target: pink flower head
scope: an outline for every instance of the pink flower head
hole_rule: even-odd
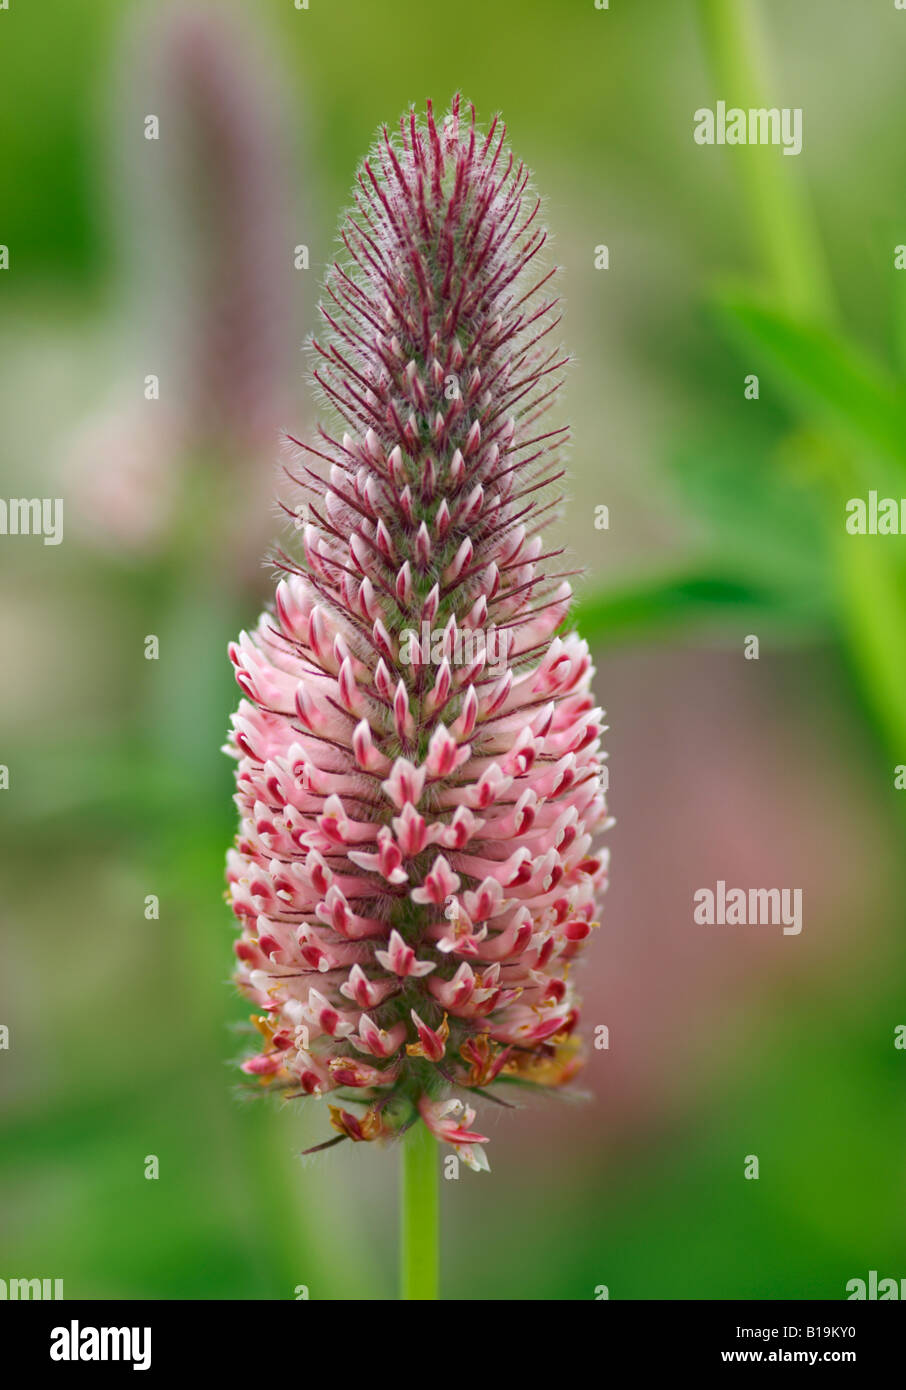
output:
[[[255,1003],[265,1049],[243,1067],[262,1084],[365,1106],[363,1115],[332,1107],[337,1136],[366,1141],[422,1121],[475,1169],[488,1167],[473,1113],[456,1094],[513,1082],[559,1086],[578,1069],[577,1005],[569,966],[590,932],[607,865],[592,838],[605,824],[600,711],[589,690],[593,672],[586,643],[563,629],[571,593],[563,575],[549,572],[541,532],[566,430],[545,423],[566,359],[546,342],[558,322],[549,273],[536,268],[546,238],[526,169],[510,154],[498,119],[482,135],[456,99],[442,124],[410,112],[364,164],[342,233],[346,256],[326,277],[325,340],[315,343],[314,380],[342,421],[301,449],[299,479],[310,500],[299,558],[282,556],[274,609],[229,650],[243,694],[227,748],[237,760],[238,836],[226,874],[241,934],[236,946],[239,988]]]

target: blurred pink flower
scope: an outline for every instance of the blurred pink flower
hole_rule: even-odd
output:
[[[108,121],[115,142],[112,178],[121,266],[121,322],[115,347],[117,362],[107,403],[75,432],[64,470],[74,510],[86,534],[115,548],[154,550],[163,543],[186,493],[189,471],[217,474],[216,505],[225,509],[223,550],[256,566],[270,521],[258,478],[262,463],[273,464],[291,396],[288,368],[305,276],[293,267],[293,248],[300,239],[290,195],[299,182],[288,147],[289,120],[278,63],[262,44],[261,33],[230,6],[185,1],[138,13],[128,27],[118,52],[118,89]],[[142,389],[149,373],[159,377],[160,400],[146,400]],[[148,115],[160,122],[157,139],[144,138]]]

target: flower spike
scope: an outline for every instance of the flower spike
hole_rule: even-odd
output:
[[[580,1063],[572,962],[590,934],[607,864],[594,839],[606,825],[601,712],[589,691],[593,672],[587,645],[565,626],[571,593],[564,575],[551,572],[540,533],[567,430],[547,423],[567,358],[548,341],[559,322],[551,276],[539,263],[546,238],[526,168],[510,154],[499,119],[484,136],[458,97],[442,121],[408,112],[395,136],[385,132],[360,172],[341,235],[344,254],[325,279],[323,337],[312,342],[314,384],[338,418],[311,444],[293,441],[306,518],[295,558],[281,554],[274,610],[229,649],[242,695],[227,748],[235,758],[240,830],[227,864],[229,893],[239,925],[236,980],[254,1007],[263,1047],[242,1066],[255,1085],[301,1096],[337,1093],[329,1114],[336,1138],[368,1143],[423,1124],[478,1172],[489,1166],[468,1098],[515,1081],[555,1087],[572,1078]]]

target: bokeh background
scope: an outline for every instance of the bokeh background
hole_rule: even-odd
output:
[[[902,537],[846,537],[843,504],[849,496],[906,495],[906,274],[895,270],[895,247],[906,240],[906,17],[888,0],[644,0],[557,0],[461,0],[452,8],[411,0],[251,0],[241,3],[15,0],[0,15],[0,240],[10,251],[0,282],[0,495],[65,498],[64,544],[0,537],[0,760],[11,772],[0,798],[1,1015],[10,1043],[0,1054],[0,1277],[63,1277],[69,1298],[255,1298],[380,1299],[396,1297],[396,1154],[348,1144],[303,1161],[298,1152],[325,1135],[317,1101],[282,1108],[236,1100],[237,1025],[247,1013],[229,985],[233,919],[221,899],[223,856],[234,830],[230,764],[219,751],[235,699],[225,643],[255,619],[272,583],[260,555],[283,524],[274,504],[280,431],[313,427],[302,342],[316,326],[318,289],[356,168],[379,126],[430,95],[440,107],[461,89],[486,122],[499,108],[546,198],[566,307],[564,336],[575,357],[566,405],[574,426],[569,499],[556,531],[584,567],[578,619],[597,651],[597,691],[611,722],[612,886],[583,974],[586,1031],[607,1024],[610,1049],[590,1052],[579,1099],[485,1114],[493,1172],[443,1184],[444,1296],[459,1299],[589,1299],[603,1283],[613,1298],[842,1298],[848,1278],[906,1275],[904,1067],[894,1028],[906,1023],[906,791],[895,790],[895,766],[906,761],[906,565]],[[692,141],[693,112],[718,100],[804,108],[804,150],[701,148]],[[692,892],[716,882],[803,888],[805,930],[694,927]],[[146,375],[160,375],[160,400],[145,400]],[[759,400],[744,398],[746,374],[759,374]],[[146,115],[159,116],[160,140],[144,139]],[[160,638],[160,660],[144,660],[147,635]],[[743,1177],[749,1154],[760,1157],[759,1181]],[[146,1155],[159,1157],[160,1179],[145,1180]]]

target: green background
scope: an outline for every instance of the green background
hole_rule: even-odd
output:
[[[393,1299],[396,1286],[396,1153],[350,1143],[303,1161],[298,1152],[328,1134],[322,1102],[282,1108],[236,1100],[237,1025],[247,1013],[230,987],[232,919],[221,899],[223,856],[234,830],[229,762],[218,752],[236,699],[225,643],[254,620],[271,581],[256,559],[275,520],[274,440],[244,437],[249,365],[266,339],[286,382],[264,381],[255,400],[276,429],[310,430],[317,415],[298,348],[316,324],[317,288],[356,169],[380,125],[430,96],[440,109],[461,89],[485,123],[500,109],[543,194],[565,301],[564,338],[575,356],[565,403],[574,428],[568,500],[555,530],[583,567],[578,620],[597,653],[596,691],[610,718],[613,884],[582,975],[586,1031],[607,1023],[611,1048],[590,1054],[577,1104],[557,1097],[521,1112],[486,1115],[492,1172],[442,1184],[445,1298],[493,1299],[648,1298],[842,1298],[848,1278],[906,1275],[903,1050],[906,799],[893,770],[906,760],[906,572],[902,537],[847,537],[843,509],[849,496],[906,495],[906,275],[895,270],[895,247],[906,240],[906,16],[889,1],[616,0],[603,12],[589,0],[315,0],[302,12],[288,0],[196,7],[226,76],[214,98],[179,71],[154,79],[173,11],[112,0],[13,0],[0,14],[0,242],[11,249],[0,283],[0,493],[66,498],[65,543],[0,536],[0,760],[11,772],[0,798],[1,1020],[10,1030],[0,1061],[0,1277],[63,1277],[67,1297],[244,1298]],[[803,108],[804,152],[696,146],[692,112],[719,100]],[[716,882],[803,888],[805,930],[693,927],[691,894]],[[163,399],[187,409],[201,342],[209,355],[215,402],[165,450],[141,382],[160,363]],[[114,545],[92,503],[143,450],[151,458],[133,502],[141,524]],[[208,164],[201,188],[181,163],[194,121],[250,135],[250,149]],[[208,332],[194,320],[238,284],[233,313]],[[255,259],[258,227],[286,252],[264,273]],[[188,112],[171,165],[165,159],[174,99]],[[161,145],[142,139],[142,116],[160,107]],[[85,424],[110,421],[112,443],[99,445]],[[309,246],[310,270],[293,270],[292,247]],[[144,660],[145,635],[160,637],[160,660]],[[113,381],[134,413],[120,426]],[[759,400],[744,399],[746,374],[759,374]],[[160,897],[159,920],[144,919],[145,895]],[[761,641],[757,663],[742,656],[748,635]],[[145,1180],[146,1155],[159,1157],[160,1179]],[[597,505],[609,506],[610,529],[594,528]]]

